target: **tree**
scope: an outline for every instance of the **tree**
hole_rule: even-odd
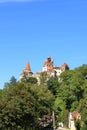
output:
[[[5,83],[4,86],[5,88],[10,86],[11,85],[15,85],[17,82],[17,80],[13,75],[10,79],[10,81]]]
[[[75,123],[76,130],[80,130],[81,126],[81,121],[80,120],[76,120]]]
[[[48,81],[47,82],[48,89],[51,91],[54,96],[58,95],[57,94],[58,89],[59,85],[58,80],[56,77],[50,77]]]
[[[12,76],[9,83],[12,85],[15,85],[17,83],[17,79],[13,76]]]
[[[84,124],[81,129],[82,130],[87,130],[87,125],[85,124]]]
[[[47,72],[42,72],[40,75],[40,82],[41,84],[45,84],[46,86],[47,81],[49,78]]]
[[[86,117],[87,113],[87,95],[86,97],[80,100],[79,106],[79,110],[81,113],[83,122],[87,125],[87,115]]]
[[[83,98],[83,96],[84,90],[82,86],[83,86],[84,82],[83,78],[81,77],[83,77],[82,72],[79,71],[81,70],[73,70],[69,71],[63,72],[60,76],[61,81],[62,80],[60,83],[59,91],[58,92],[58,96],[61,97],[66,104],[66,108],[70,111],[71,108],[73,103],[77,101],[77,102],[81,101],[79,100]]]
[[[68,117],[67,119],[68,115],[68,112],[66,108],[66,104],[65,103],[61,98],[57,97],[54,103],[54,110],[56,114],[56,116],[57,120],[56,118],[57,122],[62,122],[66,125],[67,125]]]
[[[0,104],[0,129],[8,130],[12,129],[25,130],[31,129],[31,128],[36,130],[39,125],[40,124],[39,119],[40,118],[45,114],[50,114],[51,110],[53,97],[50,91],[45,87],[39,87],[32,84],[32,85],[26,83],[20,82],[21,83],[16,83],[16,85],[10,86],[8,88],[4,88],[1,93]],[[39,128],[37,129],[39,130]]]
[[[35,100],[32,95],[28,92],[25,85],[21,83],[19,83],[17,84],[12,87],[6,88],[3,90],[4,92],[2,96],[2,99],[0,101],[0,129],[8,130],[11,129],[20,129],[18,130],[22,129],[25,130],[32,126],[33,124],[36,125],[37,117],[37,112],[35,112],[35,103],[34,105],[35,101],[33,100]]]
[[[38,111],[40,116],[43,116],[45,114],[50,114],[52,110],[54,98],[51,92],[51,91],[48,90],[47,86],[41,85],[39,86],[31,87],[29,91],[30,91],[30,92],[34,97],[36,99],[39,106],[38,107]]]
[[[32,84],[36,84],[37,83],[37,79],[33,77],[28,77],[25,82],[28,83]]]

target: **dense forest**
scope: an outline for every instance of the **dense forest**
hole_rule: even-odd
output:
[[[68,70],[62,73],[61,73],[59,81],[57,77],[49,77],[47,81],[47,75],[43,73],[41,74],[40,78],[41,82],[39,86],[37,83],[37,79],[31,77],[21,82],[16,80],[17,79],[13,76],[12,76],[9,82],[5,83],[4,87],[0,92],[0,130],[43,130],[48,128],[46,127],[52,128],[53,126],[53,119],[52,114],[54,111],[55,115],[55,126],[58,127],[58,122],[63,122],[64,126],[68,128],[68,116],[69,112],[76,111],[78,111],[81,115],[81,121],[78,122],[80,123],[76,123],[80,125],[79,129],[77,126],[77,130],[87,130],[87,65],[83,65],[80,67],[78,67],[73,70]]]

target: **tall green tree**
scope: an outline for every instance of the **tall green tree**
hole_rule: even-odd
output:
[[[83,73],[79,71],[81,70],[70,70],[72,71],[67,71],[63,73],[62,73],[60,77],[62,81],[61,80],[58,96],[60,97],[64,100],[66,104],[66,108],[70,111],[71,108],[73,103],[77,101],[78,103],[83,96],[83,94],[84,90],[82,86],[83,86],[84,82],[82,76],[83,78],[82,74]]]
[[[87,113],[87,95],[86,97],[80,100],[79,106],[79,110],[81,113],[82,119],[85,125],[86,124],[87,126],[87,115],[86,117]]]
[[[55,77],[50,77],[48,81],[47,82],[48,89],[51,91],[54,96],[58,95],[57,94],[58,89],[59,85],[58,79]]]
[[[12,85],[15,85],[17,83],[17,79],[13,76],[12,76],[9,83]]]
[[[48,72],[42,72],[40,75],[40,83],[46,85],[47,83],[47,79],[48,81],[49,77],[47,73]]]
[[[4,85],[5,88],[10,86],[11,85],[15,85],[17,83],[17,79],[13,76],[12,76],[9,81],[10,82],[6,82]]]
[[[48,114],[47,115],[51,113],[52,105],[53,96],[52,95],[50,91],[45,87],[39,87],[32,84],[33,85],[26,84],[28,83],[24,83],[20,82],[22,83],[18,83],[15,85],[7,87],[9,88],[5,88],[1,91],[0,106],[0,129],[5,130],[15,130],[13,129],[22,130],[30,130],[31,128],[36,130],[40,123],[38,119],[41,118],[44,114]],[[39,128],[37,129],[39,130]]]
[[[54,109],[56,117],[56,121],[58,122],[62,122],[66,125],[67,125],[68,119],[68,112],[66,108],[66,104],[65,103],[61,98],[57,97],[54,103]]]

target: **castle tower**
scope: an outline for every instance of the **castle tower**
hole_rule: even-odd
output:
[[[20,80],[21,80],[25,77],[31,77],[33,75],[33,71],[32,73],[30,65],[31,64],[27,63],[25,68],[21,74],[20,75]]]
[[[65,63],[64,62],[61,66],[61,70],[62,72],[66,70],[69,70],[69,66]]]
[[[53,69],[53,61],[49,55],[44,63],[42,70],[44,73],[44,71],[51,72]]]
[[[32,72],[30,66],[30,65],[31,64],[27,63],[24,71],[27,75],[28,74]]]

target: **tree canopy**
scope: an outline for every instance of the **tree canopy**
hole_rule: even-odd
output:
[[[37,82],[37,78],[30,77],[25,80],[20,82],[16,80],[17,79],[13,76],[12,76],[9,82],[5,83],[5,87],[1,90],[0,91],[0,129],[3,130],[12,130],[16,129],[21,130],[39,130],[47,126],[47,125],[51,127],[52,125],[52,111],[54,111],[55,115],[56,122],[63,122],[67,127],[68,123],[68,113],[77,110],[81,115],[82,124],[84,124],[83,129],[86,128],[87,124],[87,74],[87,65],[83,65],[80,67],[78,67],[73,70],[69,70],[62,73],[61,74],[59,78],[61,80],[59,80],[55,77],[48,77],[47,73],[41,73],[40,80],[41,82],[38,86]]]

